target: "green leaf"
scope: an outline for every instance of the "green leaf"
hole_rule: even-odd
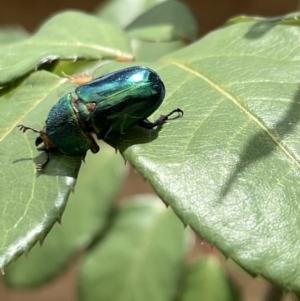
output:
[[[107,3],[104,7],[100,6],[100,7],[96,9],[96,14],[102,19],[118,25],[124,28],[132,22],[139,16],[151,8],[158,4],[167,1],[165,0],[112,0],[107,2]],[[123,12],[126,11],[126,13]]]
[[[234,287],[228,276],[225,274],[224,269],[220,263],[219,258],[212,256],[206,256],[199,259],[189,267],[184,275],[183,280],[183,285],[181,291],[180,301],[212,301],[210,300],[219,301],[229,301],[240,300],[237,295],[237,291]]]
[[[94,70],[103,64],[104,64],[104,62],[100,60],[101,61],[80,60],[80,61],[73,62],[67,61],[60,61],[55,67],[52,71],[55,74],[59,76],[64,76],[71,77],[75,75],[77,77],[81,75],[87,75],[92,76]]]
[[[170,121],[157,130],[148,131],[135,128],[122,137],[119,146],[124,155],[145,178],[149,179],[159,196],[170,205],[182,220],[213,245],[217,246],[228,257],[232,258],[252,274],[260,274],[287,290],[300,292],[300,241],[296,238],[300,220],[299,202],[300,196],[299,180],[300,174],[300,127],[299,86],[300,70],[299,59],[300,47],[299,40],[300,30],[298,26],[277,25],[272,27],[254,22],[242,22],[215,31],[196,43],[161,59],[161,63],[145,64],[158,72],[165,83],[167,92],[165,101],[150,119],[155,120],[161,114],[165,114],[178,107],[184,111],[183,118]]]
[[[53,153],[51,157],[51,161],[46,170],[38,175],[36,171],[36,163],[45,163],[46,157],[44,153],[38,154],[34,142],[36,135],[30,132],[23,134],[15,127],[22,122],[35,128],[42,129],[50,109],[59,99],[59,91],[63,95],[75,86],[58,77],[44,71],[33,74],[22,82],[19,87],[11,90],[0,97],[0,110],[2,114],[0,121],[0,162],[1,166],[0,183],[1,196],[0,201],[1,222],[0,227],[0,269],[23,253],[28,251],[38,240],[42,241],[55,222],[59,220],[65,207],[68,196],[74,188],[79,168],[82,159]]]
[[[161,42],[169,42],[179,40],[193,41],[197,36],[197,23],[195,18],[186,5],[178,1],[167,1],[155,6],[140,16],[127,27],[126,30],[132,38],[148,41]]]
[[[108,222],[110,208],[124,177],[124,160],[120,155],[116,155],[114,150],[103,143],[100,154],[96,155],[89,152],[86,158],[86,164],[83,164],[78,177],[78,183],[76,186],[75,193],[72,193],[68,201],[68,205],[63,216],[62,225],[56,224],[51,231],[45,240],[42,247],[37,245],[30,251],[28,256],[20,258],[17,262],[13,263],[5,269],[5,274],[4,278],[5,282],[11,286],[19,287],[39,285],[59,274],[64,267],[73,259],[72,256],[79,248],[85,248],[100,230],[101,232]]]
[[[54,16],[45,23],[36,34],[25,40],[9,45],[5,45],[0,48],[0,86],[8,82],[20,77],[36,68],[38,66],[43,63],[61,59],[66,60],[88,59],[92,60],[107,59],[131,60],[130,47],[129,41],[125,33],[117,26],[108,22],[103,21],[98,18],[83,13],[72,11],[58,14]]]
[[[182,50],[164,57],[156,64],[136,62],[137,65],[148,65],[159,73],[166,85],[167,93],[164,103],[149,119],[153,120],[177,107],[181,108],[185,114],[182,118],[168,122],[158,129],[149,131],[133,127],[117,144],[125,156],[150,181],[161,198],[170,205],[185,223],[190,225],[204,238],[253,274],[260,274],[287,290],[291,290],[300,295],[300,276],[299,263],[300,243],[297,238],[297,230],[300,223],[299,204],[300,191],[298,187],[300,161],[299,150],[300,119],[299,100],[299,27],[266,20],[238,22],[211,33],[198,42]],[[23,81],[17,89],[15,83],[1,90],[0,148],[1,176],[0,180],[1,202],[0,267],[31,247],[37,239],[41,239],[61,215],[67,195],[72,187],[80,163],[78,159],[54,154],[51,165],[45,174],[36,177],[32,158],[36,153],[33,134],[20,134],[15,127],[21,118],[25,123],[41,129],[50,108],[67,90],[72,91],[71,85],[62,79],[44,72],[35,74]],[[106,64],[101,72],[124,68],[127,64]],[[40,160],[45,160],[42,153]]]
[[[156,61],[163,56],[180,49],[186,46],[184,42],[181,40],[179,40],[171,42],[150,42],[139,40],[132,39],[132,47],[134,55],[137,61]]]
[[[1,26],[0,29],[0,45],[7,44],[18,41],[23,40],[28,37],[28,34],[22,27],[18,26]]]
[[[171,209],[167,209],[156,197],[152,196],[139,195],[129,201],[123,202],[115,219],[112,228],[103,241],[87,254],[82,263],[79,273],[79,300],[111,300],[115,301],[126,300],[137,300],[154,301],[171,300],[176,294],[184,250],[184,233],[182,224]]]
[[[127,27],[127,31],[131,38],[131,42],[134,55],[137,60],[152,61],[156,61],[161,57],[182,48],[186,46],[187,42],[194,40],[197,34],[197,23],[194,17],[189,10],[186,5],[180,2],[171,0],[161,3],[150,9],[140,16]]]

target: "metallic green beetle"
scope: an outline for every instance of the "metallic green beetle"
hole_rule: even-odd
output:
[[[126,132],[129,129],[136,125],[149,129],[151,129],[167,121],[172,114],[178,113],[178,116],[183,115],[183,111],[178,108],[166,115],[161,115],[156,121],[151,122],[147,119],[161,104],[165,96],[165,86],[157,73],[149,68],[140,66],[136,67],[131,67],[105,75],[89,82],[79,87],[75,91],[78,99],[73,98],[71,93],[64,96],[52,107],[47,118],[45,127],[40,131],[34,129],[23,125],[17,125],[25,133],[28,129],[40,134],[35,143],[37,145],[44,144],[38,150],[47,152],[47,159],[45,163],[37,166],[37,170],[41,171],[50,160],[49,153],[52,149],[56,149],[65,154],[71,156],[81,156],[83,159],[89,149],[94,153],[99,152],[99,148],[91,133],[95,133],[99,139],[108,140]]]

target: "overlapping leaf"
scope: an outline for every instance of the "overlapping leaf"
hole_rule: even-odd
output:
[[[217,300],[232,301],[236,301],[240,300],[237,295],[236,290],[233,284],[225,273],[223,267],[220,262],[219,258],[212,256],[205,256],[200,258],[190,266],[184,273],[179,301],[194,301],[201,300],[206,301]]]
[[[186,46],[184,42],[181,40],[174,41],[170,42],[151,42],[133,39],[132,40],[132,46],[133,52],[135,56],[138,61],[148,61],[146,62],[156,61],[163,56],[164,56],[169,53],[179,50]]]
[[[300,196],[298,181],[300,174],[299,153],[300,145],[298,137],[300,133],[299,84],[299,43],[300,29],[295,22],[256,20],[245,22],[236,20],[235,24],[223,28],[208,35],[199,42],[176,53],[164,57],[158,64],[145,64],[156,70],[164,80],[167,90],[167,99],[151,119],[178,107],[186,113],[183,118],[170,121],[158,130],[147,131],[135,128],[125,134],[118,144],[123,153],[145,177],[149,179],[162,199],[171,206],[185,223],[190,225],[202,236],[253,274],[261,274],[288,290],[300,292],[299,259],[300,242],[297,238],[300,222],[298,201]],[[0,204],[2,213],[1,260],[2,265],[29,248],[35,240],[44,235],[59,217],[69,191],[73,185],[79,162],[71,158],[56,156],[48,176],[32,177],[35,172],[32,159],[35,149],[29,135],[24,135],[12,130],[22,116],[22,108],[29,108],[30,114],[23,120],[41,128],[41,116],[46,116],[55,97],[46,95],[61,85],[61,80],[53,76],[49,80],[50,86],[36,82],[32,76],[17,90],[13,90],[0,100],[1,112],[1,161],[3,165],[1,172],[0,190],[4,197]],[[31,104],[43,99],[50,104],[40,109],[38,105],[34,105],[34,111],[26,100],[31,97],[38,97]],[[19,56],[15,74],[23,74],[35,67],[25,68]],[[124,64],[103,67],[101,72],[123,68]],[[22,170],[11,168],[18,163]],[[12,70],[8,80],[15,77]],[[22,102],[15,106],[17,99]],[[21,160],[14,162],[22,154]],[[27,216],[30,207],[33,211]],[[140,66],[146,63],[136,62]]]
[[[145,178],[149,179],[162,199],[172,206],[181,219],[206,239],[253,274],[261,274],[288,290],[300,292],[299,263],[300,242],[297,238],[300,222],[299,201],[300,151],[300,128],[299,83],[300,73],[299,58],[300,48],[299,43],[300,27],[274,24],[271,28],[266,20],[262,22],[245,22],[226,27],[210,34],[197,43],[178,52],[165,57],[159,64],[148,64],[159,73],[166,84],[167,94],[165,101],[151,119],[179,107],[186,113],[183,118],[171,121],[164,125],[161,130],[147,132],[134,130],[124,136],[120,146],[126,158],[132,162]]]
[[[194,16],[185,4],[181,2],[172,0],[167,1],[161,0],[139,1],[127,3],[127,1],[117,1],[111,1],[105,6],[100,8],[97,14],[101,19],[106,20],[119,25],[126,29],[126,31],[131,39],[132,48],[136,60],[155,61],[164,55],[179,49],[185,47],[188,42],[192,41],[196,38],[198,27]],[[128,8],[128,4],[132,8],[127,14],[123,14],[124,9]]]
[[[86,158],[86,163],[81,168],[79,175],[79,180],[74,193],[72,193],[69,199],[67,208],[62,220],[62,225],[56,224],[47,237],[42,246],[37,245],[32,249],[27,257],[23,257],[5,269],[5,275],[4,280],[11,286],[21,287],[36,286],[41,284],[60,273],[62,269],[71,261],[75,252],[80,248],[87,247],[96,234],[102,231],[107,224],[110,214],[112,203],[118,191],[124,175],[124,160],[120,155],[116,155],[114,150],[105,145],[101,145],[101,152],[98,156],[89,152]]]
[[[73,158],[57,154],[52,154],[51,164],[45,173],[38,175],[35,169],[36,163],[43,163],[46,159],[45,154],[37,152],[34,142],[36,135],[30,132],[23,134],[16,127],[20,122],[41,130],[44,126],[46,117],[52,105],[67,91],[72,91],[74,85],[61,78],[46,72],[37,72],[22,82],[19,87],[14,89],[0,97],[0,109],[2,113],[0,120],[1,165],[0,180],[0,190],[1,194],[0,203],[1,221],[0,232],[0,267],[2,268],[9,262],[24,252],[28,251],[37,240],[42,240],[56,221],[60,220],[63,211],[69,194],[74,187],[80,165],[81,158]]]
[[[164,2],[168,0],[114,0],[108,2],[105,6],[101,5],[96,11],[96,13],[101,19],[109,21],[112,23],[117,24],[124,28],[132,22],[138,17],[156,5]],[[123,12],[126,11],[126,13]]]
[[[141,15],[128,26],[127,26],[126,30],[131,37],[147,41],[162,42],[169,42],[181,39],[181,40],[192,41],[197,37],[197,23],[195,18],[186,5],[178,1],[170,0],[157,5]]]
[[[54,49],[67,56],[58,56],[65,60],[82,51],[86,54],[93,52],[98,58],[112,55],[126,57],[126,48],[128,51],[128,41],[121,30],[93,17],[77,12],[67,12],[58,15],[46,22],[38,32],[30,38],[22,42],[17,42],[13,45],[8,45],[0,49],[3,53],[0,63],[3,73],[3,82],[11,82],[1,89],[0,107],[2,113],[0,119],[0,140],[2,152],[1,161],[1,182],[0,186],[1,196],[0,204],[2,216],[0,259],[1,268],[24,252],[28,251],[37,240],[42,240],[56,221],[60,219],[70,192],[74,186],[80,164],[79,158],[71,158],[58,154],[52,154],[51,164],[47,168],[42,175],[36,176],[35,163],[44,163],[45,155],[37,152],[34,143],[36,135],[29,132],[24,135],[17,130],[16,126],[21,123],[31,126],[38,129],[42,129],[51,106],[61,97],[67,93],[74,91],[74,85],[67,80],[45,72],[38,72],[26,78],[21,76],[33,69],[32,60],[45,60],[49,54],[51,59],[55,58]],[[65,69],[62,62],[56,71],[60,76]],[[68,69],[77,71],[78,67],[67,64]],[[25,69],[20,65],[29,63]],[[99,28],[99,36],[94,33]],[[15,81],[9,81],[14,78],[21,78]],[[25,55],[27,51],[31,51],[29,55]],[[83,58],[94,58],[88,56]]]
[[[18,41],[26,39],[28,36],[28,34],[22,27],[18,26],[1,26],[0,29],[0,45],[2,45]]]
[[[195,40],[197,33],[197,23],[193,15],[185,4],[178,1],[170,0],[156,5],[142,14],[127,27],[126,31],[131,38],[131,41],[133,52],[137,60],[155,61],[167,54],[185,47],[187,43]]]
[[[25,40],[12,44],[5,45],[0,48],[0,85],[3,85],[33,70],[41,63],[61,59],[66,60],[89,59],[93,60],[108,59],[131,60],[130,47],[129,40],[123,31],[117,26],[108,22],[103,21],[98,18],[83,13],[72,11],[61,13],[56,15],[50,19],[31,37]]]
[[[185,244],[183,226],[181,222],[170,208],[166,209],[157,197],[140,195],[127,202],[123,202],[119,212],[116,216],[113,225],[104,240],[88,253],[84,259],[79,272],[79,300],[105,300],[109,301],[136,300],[163,301],[173,299],[176,294],[184,251]]]

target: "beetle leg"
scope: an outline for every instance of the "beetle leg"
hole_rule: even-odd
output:
[[[36,169],[37,172],[41,172],[48,163],[50,160],[50,155],[48,150],[44,150],[47,155],[47,160],[42,164],[37,164]]]
[[[177,118],[184,115],[183,111],[181,109],[177,108],[178,109],[175,109],[168,114],[166,115],[161,115],[158,119],[153,122],[152,122],[147,119],[145,119],[139,122],[138,125],[144,128],[148,129],[152,129],[157,126],[162,124],[168,120]],[[177,113],[179,114],[177,116],[173,118],[169,118],[172,114]]]
[[[27,130],[31,130],[36,133],[40,133],[40,131],[27,126],[21,125],[16,126],[20,128],[19,129],[21,132],[22,130],[24,134]]]
[[[153,122],[152,122],[147,119],[145,119],[141,121],[137,124],[141,127],[147,129],[153,129],[155,127]]]

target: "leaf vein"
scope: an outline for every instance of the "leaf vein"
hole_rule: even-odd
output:
[[[282,151],[290,160],[293,164],[300,168],[300,164],[295,156],[282,144],[280,139],[273,134],[260,120],[244,107],[241,104],[237,98],[236,98],[228,92],[224,90],[221,86],[211,80],[207,77],[197,71],[186,65],[180,62],[173,61],[169,61],[169,63],[177,66],[183,70],[193,74],[204,81],[208,84],[215,89],[226,98],[230,100],[235,105],[253,121],[257,126],[263,130]]]

